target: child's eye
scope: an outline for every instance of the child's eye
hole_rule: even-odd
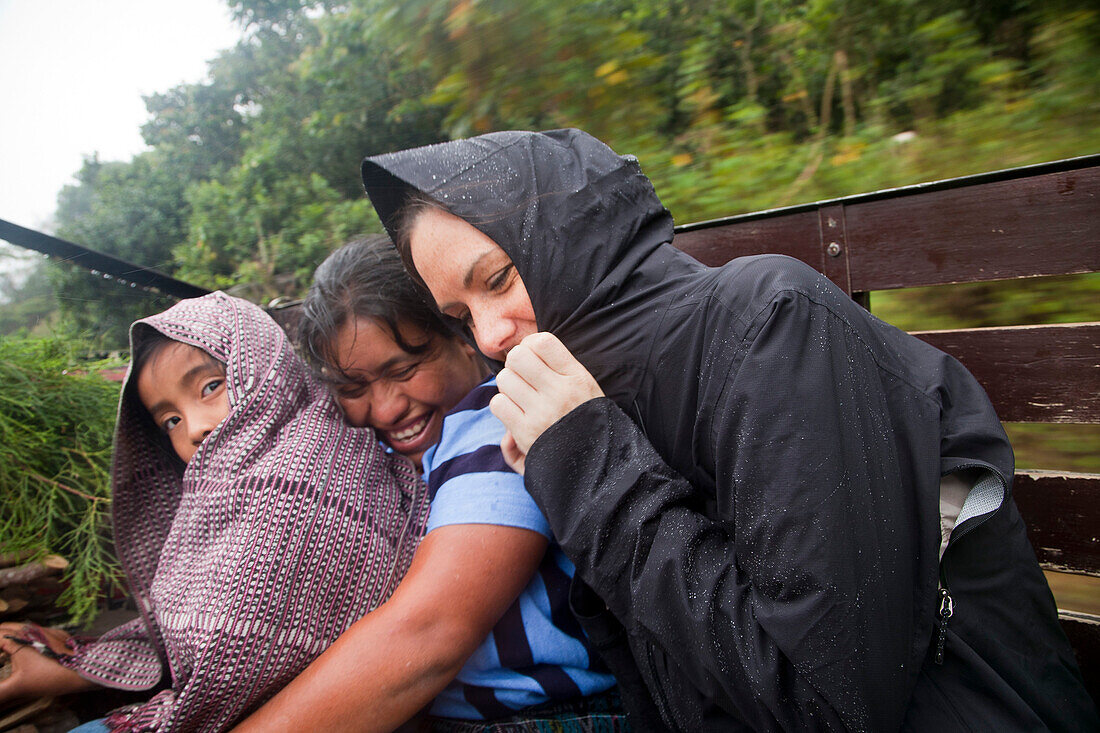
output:
[[[223,380],[212,380],[203,385],[201,392],[203,397],[211,395],[223,384]]]
[[[166,433],[171,431],[180,421],[180,417],[176,416],[172,416],[167,418],[161,422],[161,429]]]

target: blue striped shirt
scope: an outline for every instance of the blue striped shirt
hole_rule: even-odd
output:
[[[527,529],[539,532],[551,540],[545,557],[528,585],[467,662],[453,682],[436,698],[430,710],[433,715],[469,719],[492,719],[506,717],[523,708],[603,692],[614,685],[614,680],[591,650],[581,628],[568,608],[568,591],[574,568],[551,537],[548,523],[524,487],[523,479],[506,465],[499,444],[506,431],[487,406],[497,389],[494,377],[475,388],[444,420],[440,442],[425,453],[423,464],[432,500],[427,531],[453,524],[489,524]]]

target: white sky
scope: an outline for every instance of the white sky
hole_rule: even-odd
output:
[[[52,231],[50,222],[60,189],[82,165],[82,157],[98,152],[101,161],[126,160],[145,149],[139,130],[148,117],[141,96],[206,79],[207,61],[236,43],[243,33],[232,21],[222,0],[0,0],[0,217],[29,228]]]

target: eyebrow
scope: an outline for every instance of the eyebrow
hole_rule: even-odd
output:
[[[209,356],[208,359],[190,368],[181,378],[181,383],[190,384],[204,376],[207,373],[214,373],[220,376],[224,377],[225,373],[224,369],[219,361],[215,360]],[[169,400],[164,399],[158,402],[148,409],[149,413],[155,418],[158,413],[163,410],[171,407]]]
[[[339,373],[346,381],[332,382],[337,387],[349,384],[360,384],[367,383],[379,378],[373,376],[364,370],[355,370],[353,373],[340,368]],[[404,353],[396,355],[387,360],[378,366],[377,372],[380,376],[396,365],[408,359],[414,359],[418,356],[404,351]]]
[[[475,271],[484,259],[495,253],[491,250],[487,250],[474,260],[464,275],[462,283],[464,289],[468,289],[471,287]],[[453,302],[449,302],[438,306],[439,310],[444,313],[448,310],[458,305],[458,303]]]

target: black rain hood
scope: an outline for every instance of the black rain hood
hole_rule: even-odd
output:
[[[583,582],[596,591],[621,629],[659,715],[631,715],[639,730],[848,730],[1079,729],[1097,721],[1010,492],[1014,456],[984,390],[957,361],[870,315],[817,272],[792,258],[771,255],[738,258],[719,268],[707,268],[672,246],[672,220],[637,163],[577,129],[542,133],[504,132],[369,158],[363,164],[364,186],[392,237],[395,217],[410,189],[417,189],[482,231],[509,254],[531,298],[538,328],[555,334],[594,375],[609,398],[587,401],[546,430],[527,454],[525,483]],[[940,490],[945,474],[964,476],[971,488],[940,563]],[[950,625],[938,625],[941,584],[954,600]],[[598,624],[589,619],[584,626],[599,648]]]
[[[665,245],[673,237],[673,221],[633,156],[620,156],[588,134],[573,128],[540,133],[502,132],[368,158],[362,165],[364,187],[392,238],[394,220],[411,188],[418,189],[487,235],[510,255],[531,299],[539,329],[555,333],[620,404],[631,404],[652,333],[618,326],[651,308],[658,291],[664,290],[665,259],[677,259],[691,271],[703,266]]]

